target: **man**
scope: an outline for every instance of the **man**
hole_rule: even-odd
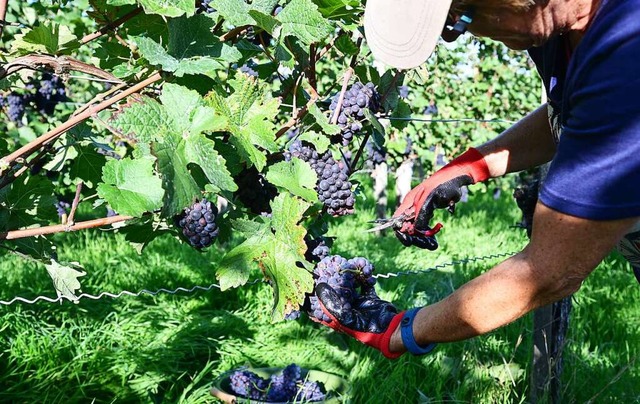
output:
[[[378,298],[372,288],[351,307],[344,307],[333,290],[326,284],[317,285],[316,293],[332,321],[323,324],[346,333],[394,358],[408,351],[414,354],[427,354],[437,343],[462,340],[486,333],[511,322],[537,308],[559,300],[577,291],[582,282],[611,250],[622,240],[624,255],[635,258],[635,271],[640,281],[640,228],[634,228],[640,217],[640,17],[640,0],[368,0],[365,13],[365,35],[375,57],[394,67],[408,69],[423,63],[431,54],[440,35],[446,40],[452,40],[467,29],[473,34],[498,40],[515,49],[528,49],[543,78],[549,101],[493,140],[467,151],[411,191],[393,216],[400,221],[395,233],[403,244],[435,249],[438,226],[430,227],[435,208],[452,208],[459,199],[461,187],[551,162],[535,211],[530,242],[521,252],[467,283],[440,302],[400,313],[389,303]]]

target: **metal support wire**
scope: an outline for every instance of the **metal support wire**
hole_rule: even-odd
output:
[[[156,296],[162,293],[174,295],[181,293],[191,294],[197,291],[202,291],[207,292],[216,289],[221,289],[220,285],[216,284],[212,284],[208,286],[201,286],[197,285],[190,288],[180,287],[172,290],[164,288],[153,291],[143,289],[137,292],[133,292],[125,290],[118,293],[102,292],[98,295],[94,295],[86,293],[79,294],[73,302],[77,302],[82,299],[100,300],[106,297],[117,299],[124,296],[137,297],[144,295]],[[374,278],[382,279],[380,278],[388,279],[392,277],[397,277],[411,275],[417,275],[429,273],[451,266],[499,258],[504,258],[516,255],[515,251],[510,253],[503,253],[477,257],[471,257],[437,265],[426,269],[373,275]],[[38,296],[33,299],[28,299],[21,297],[15,297],[9,301],[0,300],[0,305],[9,306],[17,303],[34,304],[42,301],[52,303],[61,303],[72,300],[60,295],[56,298],[52,298],[47,296]],[[244,285],[254,285],[258,283],[266,283],[265,279],[256,279]]]

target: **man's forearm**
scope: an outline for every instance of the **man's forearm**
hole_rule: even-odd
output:
[[[539,202],[536,208],[532,238],[528,246],[520,253],[506,260],[482,275],[470,281],[443,300],[420,310],[413,324],[414,337],[419,344],[425,345],[432,342],[448,342],[461,340],[483,334],[510,323],[533,309],[558,300],[577,291],[581,283],[613,248],[618,240],[637,222],[638,218],[604,221],[584,219],[563,214],[545,206]],[[399,330],[395,330],[389,346],[392,352],[404,350]]]
[[[507,173],[516,172],[535,167],[550,161],[555,153],[556,146],[552,136],[548,120],[547,106],[546,103],[528,115],[496,138],[482,145],[476,147],[484,156],[493,178],[500,177]]]
[[[556,298],[553,293],[539,293],[544,288],[540,283],[539,275],[529,266],[521,253],[503,262],[491,270],[465,284],[448,297],[432,305],[422,308],[416,317],[413,330],[417,343],[425,345],[431,342],[450,342],[471,338],[485,333],[512,322],[531,310]],[[404,350],[398,329],[391,340],[390,347],[392,351]]]

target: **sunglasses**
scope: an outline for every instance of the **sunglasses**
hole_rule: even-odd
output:
[[[474,7],[471,6],[460,15],[458,15],[450,11],[449,13],[441,36],[447,42],[451,42],[455,41],[458,37],[466,32],[469,24],[473,21],[473,16],[475,11]]]

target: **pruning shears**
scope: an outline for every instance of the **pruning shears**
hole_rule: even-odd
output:
[[[369,232],[373,232],[380,231],[386,229],[390,227],[394,227],[394,229],[398,229],[402,227],[402,224],[410,217],[403,213],[402,215],[395,217],[384,219],[377,219],[369,222],[369,223],[378,224],[378,225],[366,231]]]
[[[402,214],[400,216],[384,219],[377,219],[369,222],[369,223],[378,224],[378,225],[366,231],[368,232],[375,232],[383,230],[392,227],[396,230],[402,228],[405,221],[412,219],[412,215]],[[427,237],[433,237],[440,231],[443,226],[441,223],[437,223],[433,228],[430,228],[424,231],[422,231],[415,229],[415,232]]]

